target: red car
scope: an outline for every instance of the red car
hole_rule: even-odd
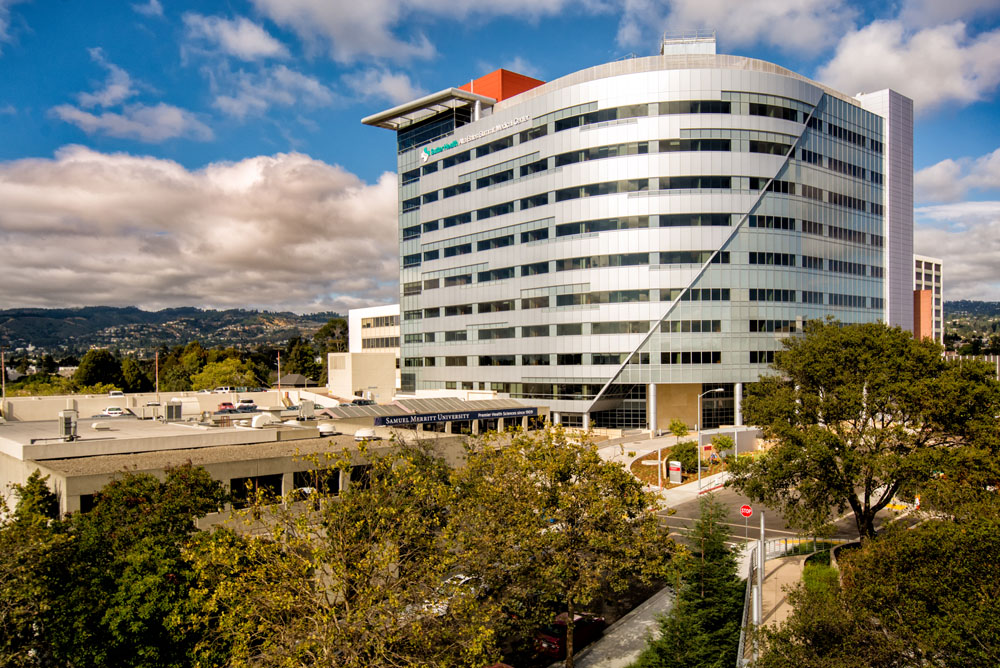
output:
[[[553,622],[535,634],[535,651],[556,658],[564,658],[566,654],[566,624],[569,614],[564,612],[558,615]],[[573,639],[574,653],[600,636],[605,624],[605,619],[589,613],[577,613],[575,617]]]
[[[235,411],[235,405],[231,402],[223,402],[218,405],[217,412],[228,411]]]

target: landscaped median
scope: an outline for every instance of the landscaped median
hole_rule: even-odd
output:
[[[636,477],[645,483],[652,486],[661,485],[664,490],[680,486],[669,482],[668,462],[674,460],[680,461],[682,465],[682,484],[696,480],[698,475],[697,468],[697,449],[694,441],[686,441],[673,446],[665,447],[660,450],[651,452],[635,458],[630,464],[629,469]],[[715,454],[714,449],[708,451],[710,456],[702,460],[701,474],[702,478],[725,471],[725,464]],[[661,472],[658,478],[658,467],[654,462],[660,461]]]

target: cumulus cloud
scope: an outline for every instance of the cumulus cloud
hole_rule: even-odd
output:
[[[953,202],[964,198],[970,191],[1000,189],[1000,147],[991,153],[977,158],[946,159],[919,171],[915,175],[915,194],[918,202]]]
[[[946,300],[968,299],[975,300],[1000,301],[1000,265],[996,260],[1000,255],[1000,201],[985,201],[918,207],[915,211],[916,226],[914,240],[914,252],[942,258],[944,262],[944,296]]]
[[[26,159],[0,164],[0,236],[6,260],[0,264],[0,301],[11,306],[136,305],[149,308],[189,305],[224,308],[239,306],[300,311],[339,310],[367,304],[390,302],[397,298],[396,177],[387,173],[370,185],[344,169],[296,153],[254,157],[237,162],[219,162],[194,171],[168,160],[117,153],[107,154],[74,145],[59,151],[53,159]]]
[[[183,15],[188,39],[206,42],[213,48],[246,61],[250,61],[265,58],[284,58],[289,56],[287,48],[260,26],[243,17],[230,20],[214,16],[206,16],[190,12]]]
[[[969,37],[963,23],[959,22],[912,31],[907,29],[901,21],[875,21],[842,37],[831,61],[819,69],[817,78],[833,87],[850,93],[871,91],[890,87],[912,98],[917,111],[926,111],[948,103],[964,105],[983,99],[992,94],[1000,83],[1000,28]]]
[[[938,0],[905,0],[898,17],[905,25],[917,27],[926,27],[958,20],[966,20],[981,16],[1000,13],[1000,5],[994,0],[949,0],[945,2]]]
[[[856,13],[844,0],[743,0],[739,2],[728,0],[625,0],[617,37],[618,44],[625,47],[650,47],[666,30],[715,29],[723,45],[747,46],[760,43],[768,44],[787,51],[815,52],[833,44],[836,38],[853,24]]]
[[[315,78],[290,69],[282,64],[250,73],[241,70],[235,74],[224,69],[211,74],[213,88],[218,92],[213,105],[225,113],[240,118],[263,113],[272,106],[291,106],[301,104],[308,107],[318,107],[331,104],[335,98],[334,93]]]
[[[370,68],[365,70],[345,75],[343,79],[346,85],[360,97],[367,99],[384,99],[396,104],[415,99],[427,93],[426,90],[414,84],[406,74],[389,71],[385,69]]]
[[[19,2],[23,2],[26,0],[0,0],[0,42],[5,42],[10,40],[10,35],[9,31],[10,23],[10,7]]]
[[[483,2],[479,0],[368,0],[364,2],[331,2],[327,0],[250,0],[257,10],[278,24],[292,30],[312,48],[327,50],[334,59],[341,62],[351,62],[359,58],[371,57],[401,61],[434,57],[436,48],[423,33],[406,30],[406,26],[414,16],[444,18],[459,21],[475,17],[512,16],[529,20],[546,15],[556,15],[568,7],[574,10],[597,11],[609,8],[611,0],[548,0],[542,3],[535,0],[505,0],[501,2]],[[405,36],[397,35],[399,31],[410,33]]]
[[[80,105],[86,108],[91,108],[97,106],[105,107],[117,105],[136,94],[130,75],[123,69],[107,61],[100,47],[88,49],[91,59],[109,71],[103,88],[91,93],[80,93],[77,97]]]
[[[210,140],[214,133],[191,112],[169,104],[160,103],[153,106],[137,104],[125,106],[121,113],[106,111],[96,114],[88,112],[71,105],[60,105],[53,108],[52,113],[62,120],[75,125],[89,134],[102,134],[119,138],[132,139],[153,143],[179,137],[188,137],[200,140]]]
[[[142,15],[152,17],[163,17],[163,8],[159,0],[150,0],[144,4],[132,4],[132,9],[136,12]]]

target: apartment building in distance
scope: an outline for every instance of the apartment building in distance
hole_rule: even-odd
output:
[[[919,255],[914,255],[914,276],[913,280],[914,302],[914,320],[913,331],[916,338],[931,338],[943,345],[944,326],[943,307],[943,263],[942,259]]]
[[[617,61],[582,70],[547,83],[502,70],[457,88],[449,88],[365,118],[364,124],[396,131],[399,196],[401,391],[412,394],[450,390],[491,390],[550,409],[553,420],[568,425],[658,429],[674,417],[704,427],[743,424],[739,409],[743,385],[765,373],[783,338],[801,329],[803,321],[831,315],[845,322],[883,322],[913,328],[912,101],[890,89],[851,97],[769,62],[715,53],[715,38],[664,39],[659,56]]]

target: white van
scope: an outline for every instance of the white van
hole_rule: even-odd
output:
[[[233,389],[227,386],[225,387],[218,387],[213,390],[214,393],[223,394],[227,394],[232,393]]]

